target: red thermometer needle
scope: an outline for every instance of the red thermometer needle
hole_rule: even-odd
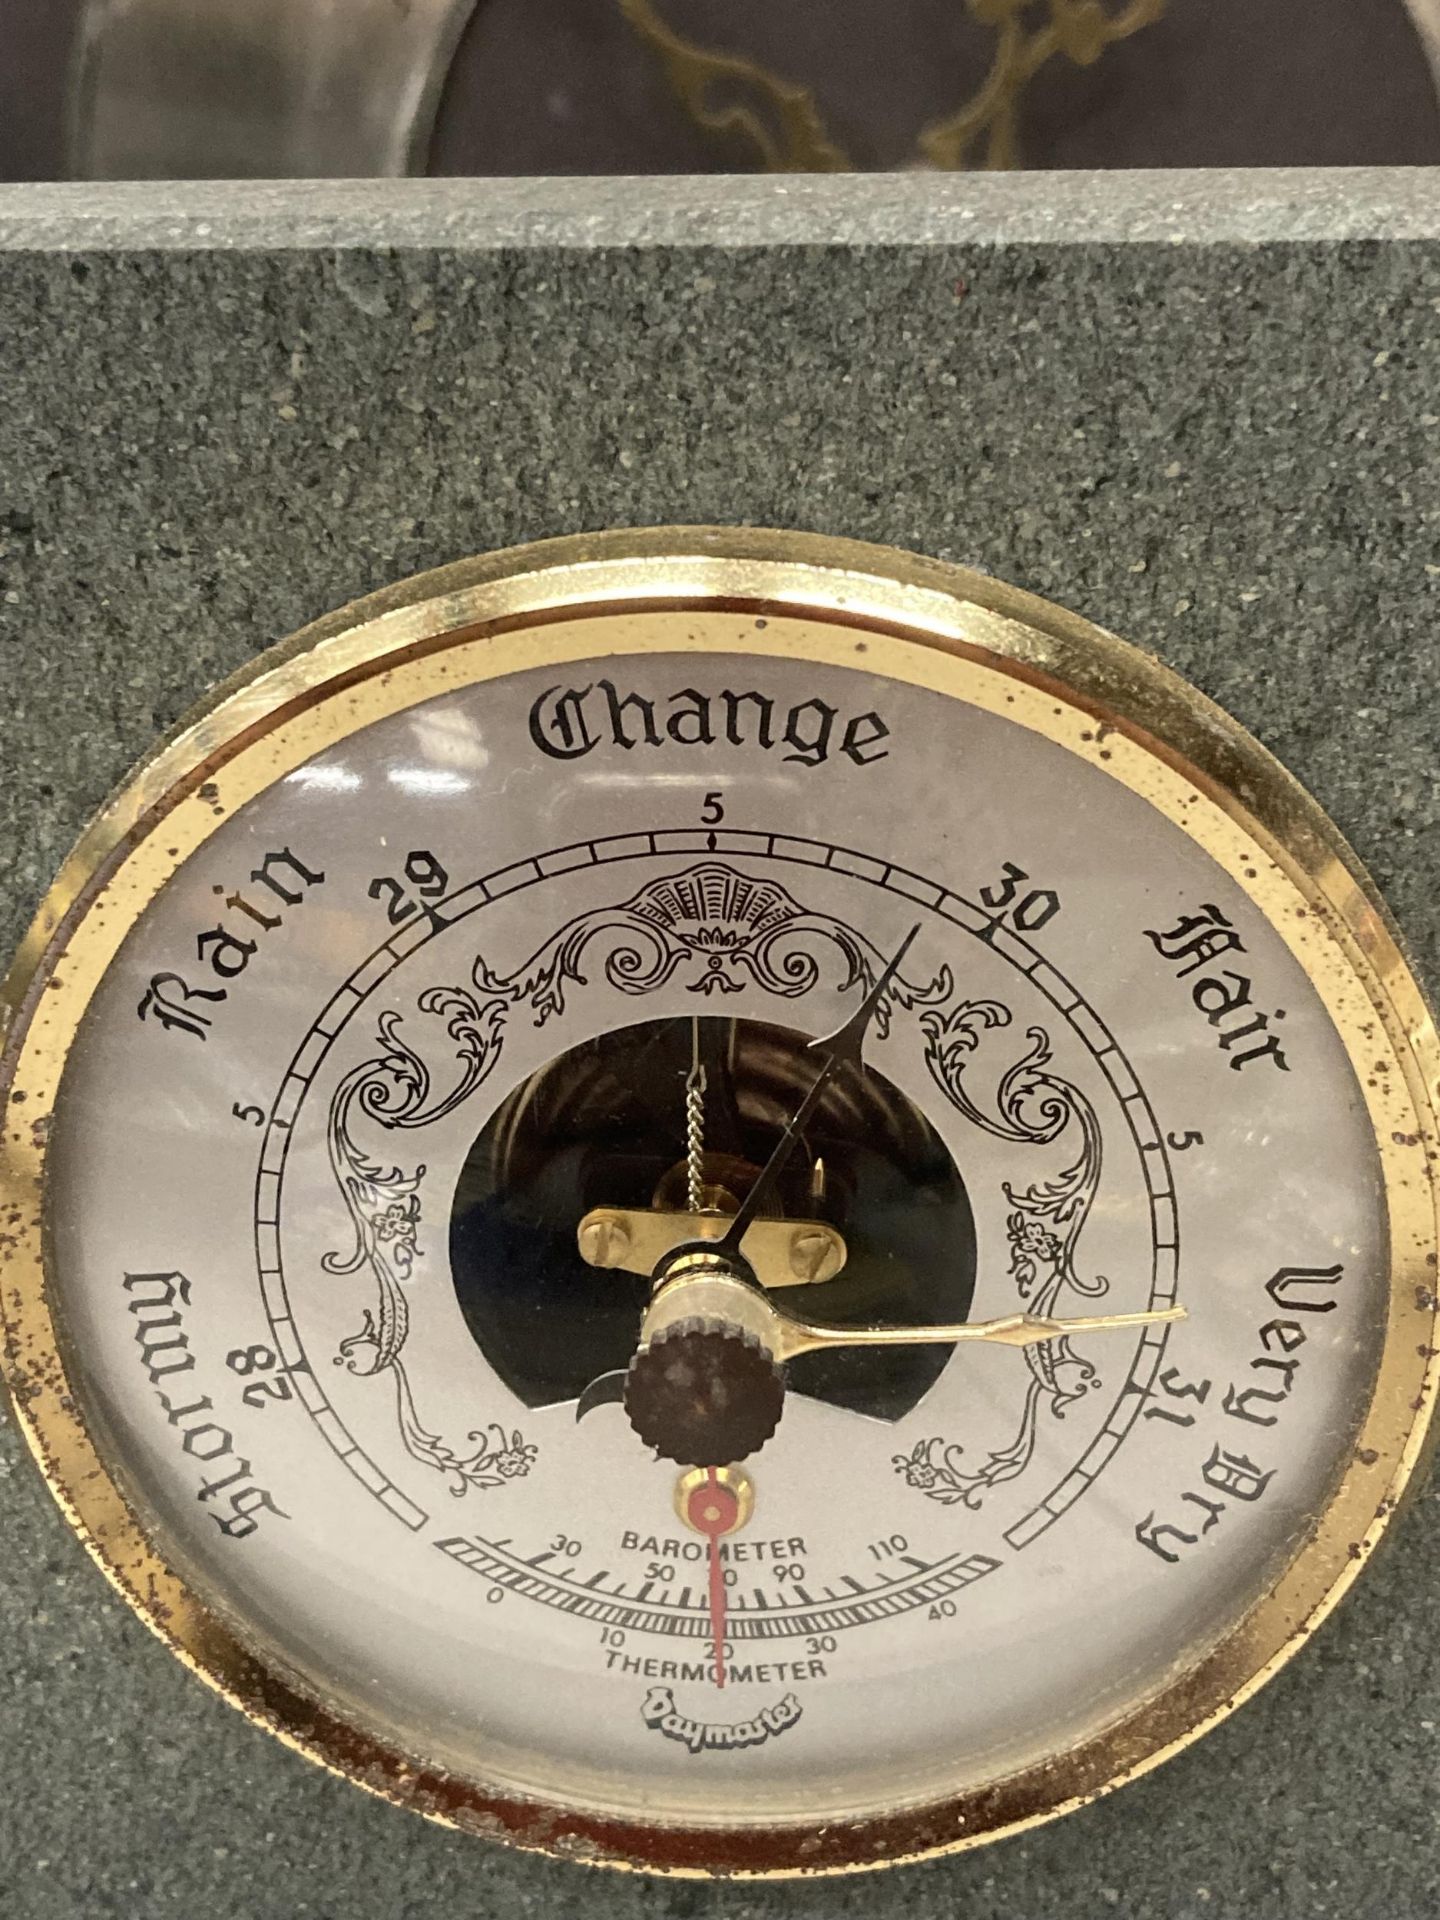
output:
[[[708,1541],[709,1605],[715,1683],[719,1688],[725,1685],[725,1665],[724,1642],[726,1617],[725,1572],[720,1553],[721,1539],[736,1527],[740,1519],[740,1503],[735,1493],[718,1478],[718,1469],[710,1467],[705,1478],[688,1496],[687,1521]]]

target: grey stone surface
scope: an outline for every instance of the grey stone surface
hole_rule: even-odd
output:
[[[707,521],[800,526],[892,542],[982,567],[1074,607],[1165,656],[1239,716],[1314,789],[1375,871],[1432,979],[1439,959],[1440,186],[1433,174],[493,185],[0,192],[0,843],[6,850],[0,942],[13,943],[69,841],[132,760],[218,677],[305,620],[410,571],[512,541],[604,525]],[[107,1592],[6,1429],[0,1436],[0,1906],[16,1920],[247,1920],[660,1914],[734,1920],[889,1913],[1074,1920],[1421,1914],[1440,1904],[1436,1795],[1440,1734],[1437,1497],[1422,1495],[1351,1603],[1268,1691],[1186,1756],[1086,1813],[980,1853],[878,1879],[763,1889],[612,1878],[493,1851],[375,1804],[280,1749],[192,1683]]]

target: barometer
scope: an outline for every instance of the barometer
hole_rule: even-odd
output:
[[[24,944],[9,990],[3,1192],[7,1367],[21,1421],[58,1500],[123,1596],[194,1671],[293,1746],[386,1798],[479,1834],[595,1863],[718,1874],[837,1872],[961,1848],[1077,1807],[1177,1750],[1247,1697],[1303,1642],[1362,1569],[1421,1459],[1435,1373],[1434,1030],[1373,887],[1321,811],[1238,726],[1154,660],[1071,614],[978,574],[881,549],[794,534],[675,528],[554,541],[426,574],[321,622],[263,658],[157,750],[83,837]]]

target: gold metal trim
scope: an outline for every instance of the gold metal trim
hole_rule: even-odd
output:
[[[696,1875],[810,1875],[859,1870],[966,1848],[1078,1807],[1180,1750],[1249,1697],[1291,1656],[1348,1590],[1422,1465],[1437,1376],[1436,1191],[1429,1159],[1440,1065],[1434,1022],[1373,884],[1320,808],[1241,727],[1158,662],[1072,614],[981,575],[889,549],[795,533],[675,527],[550,541],[473,560],[404,582],[311,625],[227,684],[144,763],[80,838],[22,943],[0,1004],[6,1121],[0,1170],[0,1207],[14,1224],[3,1284],[6,1372],[20,1424],[58,1502],[107,1576],[152,1630],[201,1678],[295,1749],[394,1803],[522,1847],[618,1867]],[[854,1821],[756,1829],[668,1827],[540,1805],[422,1768],[337,1717],[252,1655],[163,1562],[127,1505],[72,1394],[43,1277],[42,1187],[48,1126],[68,1045],[119,940],[174,871],[236,806],[322,747],[437,688],[488,679],[544,660],[735,645],[737,612],[766,617],[771,651],[884,674],[1005,712],[1143,794],[1244,884],[1307,971],[1356,1067],[1373,1066],[1377,1019],[1398,1072],[1358,1074],[1379,1156],[1389,1217],[1391,1286],[1384,1349],[1354,1455],[1315,1530],[1254,1609],[1153,1699],[1053,1761],[955,1797]]]

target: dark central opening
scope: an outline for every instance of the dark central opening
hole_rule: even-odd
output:
[[[509,1096],[475,1139],[462,1168],[452,1207],[450,1247],[454,1284],[467,1327],[490,1365],[522,1403],[534,1408],[575,1399],[592,1377],[627,1365],[649,1294],[648,1278],[587,1265],[575,1245],[578,1222],[593,1206],[684,1208],[685,1081],[694,1057],[691,1021],[646,1022],[599,1036],[558,1057]],[[841,1230],[848,1245],[847,1267],[832,1281],[776,1290],[778,1304],[804,1317],[839,1324],[952,1322],[967,1318],[975,1282],[975,1225],[965,1185],[939,1135],[910,1100],[875,1071],[841,1067],[832,1078],[782,1181],[775,1211],[789,1218],[819,1218]],[[705,1072],[705,1183],[741,1201],[813,1080],[819,1062],[802,1034],[759,1023],[705,1017],[698,1026]],[[951,1350],[940,1346],[805,1354],[787,1368],[790,1390],[892,1421],[910,1411],[939,1375]]]

